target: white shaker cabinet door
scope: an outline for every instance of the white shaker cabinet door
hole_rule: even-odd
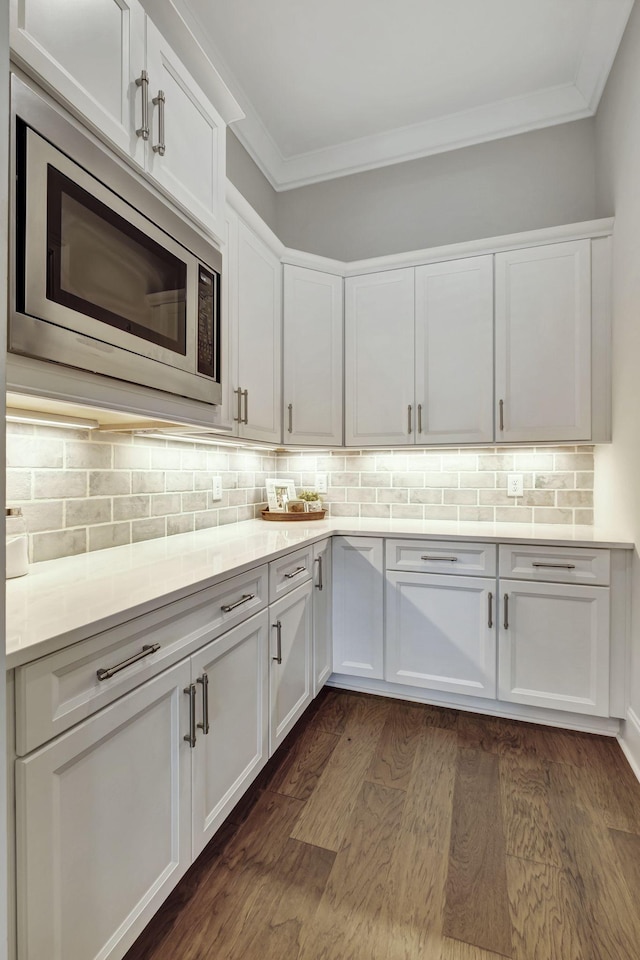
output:
[[[147,153],[147,171],[168,196],[203,223],[218,238],[224,237],[224,216],[226,161],[226,128],[223,120],[174,53],[152,21],[147,20],[147,58],[149,81],[150,138]]]
[[[500,638],[499,643],[499,700],[599,716],[609,716],[609,651],[610,645],[609,588],[551,583],[533,583],[511,580],[501,580]]]
[[[591,432],[591,240],[580,240],[497,254],[495,259],[496,307],[496,441],[570,441],[589,440]]]
[[[332,670],[332,555],[331,538],[313,545],[313,695],[316,696],[331,674]]]
[[[85,0],[73,3],[61,3],[50,0],[11,0],[10,40],[13,57],[46,86],[73,111],[142,167],[144,163],[145,143],[135,132],[142,127],[142,109],[145,87],[135,85],[145,67],[145,13],[138,0]]]
[[[495,579],[387,571],[386,680],[396,683],[487,698],[496,698],[496,674]]]
[[[193,858],[198,855],[214,834],[224,819],[246,790],[268,758],[268,615],[266,610],[239,625],[205,647],[191,658],[191,676],[197,691],[197,715],[196,742],[193,752]]]
[[[300,444],[337,445],[342,444],[343,390],[343,281],[341,277],[287,264],[284,268],[284,301],[283,308],[284,330],[284,436],[286,441]]]
[[[355,537],[333,537],[333,669],[334,673],[383,679],[384,595],[383,540],[379,538]]]
[[[426,265],[416,269],[416,349],[415,353],[416,415],[417,443],[484,443],[493,441],[493,257],[484,256]]]
[[[308,581],[269,606],[270,630],[270,755],[278,748],[312,700],[312,582]]]
[[[191,750],[183,738],[189,727],[188,708],[189,662],[181,662],[16,764],[18,931],[19,960],[105,960],[121,958],[191,863]]]
[[[413,444],[415,440],[414,369],[414,270],[410,268],[345,279],[345,445],[352,446]]]

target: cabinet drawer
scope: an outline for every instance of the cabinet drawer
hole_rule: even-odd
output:
[[[115,700],[266,606],[268,601],[267,565],[230,579],[26,665],[16,669],[16,753],[22,756]],[[127,661],[131,663],[98,679],[98,671],[112,671]]]
[[[538,581],[606,585],[610,584],[610,555],[608,550],[577,547],[555,547],[531,545],[500,545],[499,562],[500,577]]]
[[[386,569],[405,571],[491,577],[496,575],[496,544],[468,543],[428,540],[388,540],[386,547]]]
[[[296,551],[269,564],[269,602],[272,603],[281,596],[286,594],[311,577],[313,547],[311,546]]]

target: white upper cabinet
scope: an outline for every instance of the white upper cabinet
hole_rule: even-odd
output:
[[[225,153],[226,131],[224,122],[174,53],[154,24],[147,19],[147,67],[150,85],[149,99],[150,137],[147,153],[147,169],[149,174],[170,197],[194,215],[218,237],[222,236],[226,161]]]
[[[284,297],[283,316],[284,338],[284,390],[283,394],[284,424],[283,434],[285,442],[320,445],[338,445],[342,444],[343,374],[343,280],[339,277],[315,270],[284,264]]]
[[[225,123],[136,0],[79,0],[73,3],[52,3],[48,0],[12,0],[11,43],[13,56],[51,90],[56,97],[91,126],[98,135],[141,169],[166,195],[220,238],[223,233],[226,133]]]
[[[144,165],[144,140],[135,133],[142,126],[142,106],[146,93],[145,85],[135,86],[145,67],[145,13],[138,0],[84,0],[74,3],[53,3],[49,0],[11,0],[10,38],[13,57],[33,73],[71,109],[82,116],[92,127],[140,165]]]
[[[416,419],[416,443],[483,443],[493,441],[493,259],[490,255],[427,265],[416,269],[415,384]]]
[[[345,281],[345,443],[352,446],[413,444],[415,423],[414,390],[414,270],[410,268],[350,278]]]
[[[496,313],[496,440],[501,441],[577,441],[591,438],[591,241],[578,240],[497,254],[495,259]]]

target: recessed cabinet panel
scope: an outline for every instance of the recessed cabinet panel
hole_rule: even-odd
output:
[[[354,537],[333,537],[333,667],[334,673],[383,679],[383,648],[384,622],[383,618],[384,588],[383,541],[378,538]]]
[[[414,269],[404,269],[346,279],[345,285],[345,445],[360,446],[385,444],[401,445],[414,444],[415,415],[413,372],[414,364]]]
[[[270,755],[278,748],[312,699],[312,583],[308,581],[269,607],[270,626]]]
[[[331,625],[332,601],[332,561],[331,538],[313,546],[313,695],[316,696],[332,672],[332,648]]]
[[[496,307],[496,439],[504,441],[551,441],[588,440],[591,435],[591,308],[590,240],[581,240],[497,254],[495,259]]]
[[[484,443],[493,441],[493,259],[490,255],[427,265],[416,269],[416,334],[415,357],[416,443]]]
[[[341,445],[342,441],[343,377],[343,278],[317,271],[284,264],[284,438],[288,443]]]
[[[563,584],[526,583],[513,580],[501,580],[500,640],[499,655],[499,696],[501,700],[599,716],[609,716],[609,592],[608,588]]]
[[[496,696],[495,580],[489,579],[392,572],[387,573],[386,680],[407,685],[489,698]]]

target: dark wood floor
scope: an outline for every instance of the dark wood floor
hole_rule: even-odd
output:
[[[615,740],[332,690],[325,690],[131,950],[125,960],[490,960],[504,956],[520,960],[640,960],[640,788]]]

